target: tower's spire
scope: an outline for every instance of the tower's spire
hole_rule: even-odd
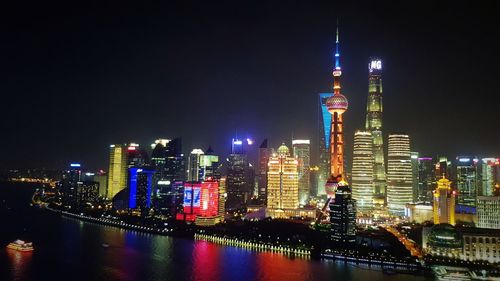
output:
[[[335,61],[335,68],[336,70],[340,70],[340,61],[339,44],[339,30],[338,17],[337,19],[336,36],[336,44]]]

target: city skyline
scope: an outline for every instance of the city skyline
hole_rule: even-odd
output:
[[[11,104],[2,113],[4,131],[11,132],[1,139],[1,146],[10,148],[5,153],[2,168],[27,168],[34,167],[63,168],[67,162],[78,161],[93,169],[106,168],[107,148],[112,143],[136,142],[144,145],[159,137],[182,137],[186,154],[193,148],[211,146],[220,156],[229,154],[231,137],[251,137],[258,142],[267,137],[272,148],[285,141],[289,146],[292,138],[311,139],[311,162],[317,163],[317,93],[331,91],[332,83],[329,73],[333,65],[336,16],[339,20],[343,48],[343,88],[350,101],[345,128],[346,159],[351,166],[354,130],[363,127],[366,105],[368,63],[370,57],[381,57],[384,62],[384,141],[390,133],[405,132],[412,138],[412,149],[424,156],[493,155],[498,151],[498,131],[492,129],[498,120],[494,103],[482,102],[493,96],[497,59],[494,54],[497,44],[494,40],[494,20],[486,10],[472,8],[468,14],[465,6],[445,7],[437,4],[428,9],[422,4],[395,16],[384,10],[388,5],[354,11],[354,7],[331,4],[286,5],[285,10],[271,4],[262,10],[237,7],[230,14],[225,6],[206,7],[210,13],[194,10],[197,20],[190,21],[175,13],[191,6],[173,5],[171,13],[161,6],[146,23],[138,23],[130,6],[114,12],[108,7],[96,14],[89,8],[37,22],[38,27],[16,26],[8,34],[4,53],[10,53],[3,65],[7,74],[1,90],[8,95],[5,104]],[[16,35],[42,32],[37,41]],[[55,19],[68,20],[67,27],[54,26]],[[205,119],[213,127],[190,122],[197,118]],[[301,9],[318,11],[315,17],[304,15]],[[212,106],[216,114],[207,114],[205,110],[190,110]],[[257,15],[262,17],[251,24],[244,19]],[[138,19],[151,11],[136,11]],[[113,24],[120,19],[126,23],[120,28]],[[294,115],[287,114],[286,108],[296,108]],[[435,114],[441,114],[443,122],[436,121]],[[473,108],[474,118],[464,113]],[[467,83],[459,79],[466,71]],[[37,157],[30,156],[30,150],[35,150]],[[78,37],[71,32],[72,27],[78,31]],[[459,98],[473,94],[474,99]],[[51,13],[48,5],[41,10]],[[87,22],[86,15],[96,15]],[[28,9],[23,18],[34,12]],[[29,105],[20,98],[29,98]],[[429,134],[434,142],[427,142]]]

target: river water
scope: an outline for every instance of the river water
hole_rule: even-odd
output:
[[[0,184],[0,280],[28,280],[32,281],[85,280],[121,281],[136,280],[154,281],[159,280],[233,280],[237,281],[254,280],[286,281],[301,280],[368,280],[372,281],[381,280],[388,281],[425,280],[424,277],[400,274],[396,275],[384,275],[379,268],[370,271],[367,266],[359,266],[330,261],[297,259],[276,254],[216,245],[208,242],[191,240],[148,234],[61,217],[48,211],[29,207],[29,201],[34,188],[24,185]],[[23,253],[7,250],[4,246],[17,238],[25,239],[34,242],[35,251],[31,253]],[[103,243],[109,244],[109,247],[102,247]]]

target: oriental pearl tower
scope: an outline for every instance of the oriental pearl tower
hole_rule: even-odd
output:
[[[332,116],[330,136],[330,176],[325,186],[325,190],[329,199],[335,196],[335,192],[338,186],[347,186],[347,183],[343,180],[344,176],[344,167],[343,124],[343,114],[348,110],[348,101],[346,97],[341,94],[340,78],[341,74],[339,47],[339,35],[338,28],[337,26],[336,37],[335,68],[333,71],[334,82],[333,89],[334,94],[327,100],[326,105],[329,112]]]

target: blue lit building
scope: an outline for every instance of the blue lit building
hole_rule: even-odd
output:
[[[142,213],[151,207],[152,186],[154,170],[149,168],[142,167],[142,168],[133,167],[129,169],[129,205],[128,203],[130,209],[140,209]]]
[[[478,169],[478,158],[474,157],[460,156],[456,158],[456,184],[458,192],[458,204],[476,207],[476,198],[478,194],[478,189],[479,185],[478,174],[477,167]]]
[[[319,147],[319,169],[318,174],[317,187],[312,189],[316,191],[314,195],[321,195],[326,194],[324,188],[324,187],[329,176],[330,158],[330,140],[331,122],[332,116],[329,112],[326,103],[329,98],[333,96],[333,93],[320,93],[319,96]]]

